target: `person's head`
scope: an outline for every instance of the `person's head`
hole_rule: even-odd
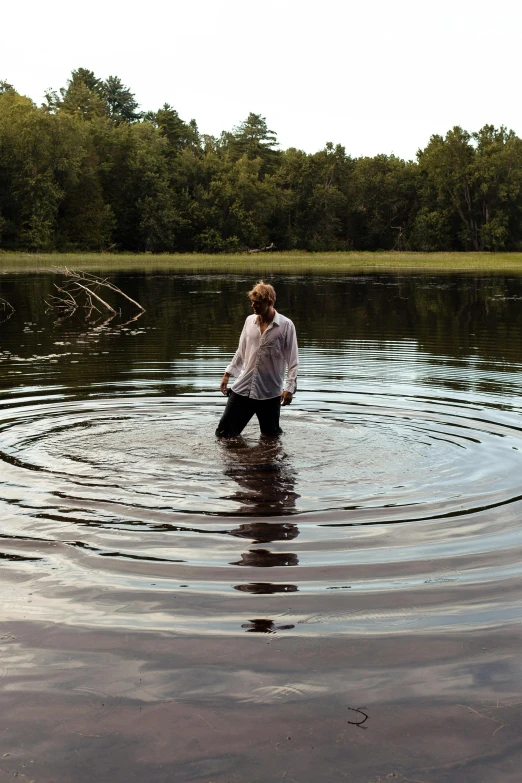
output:
[[[276,299],[276,294],[273,286],[265,283],[261,280],[247,293],[251,303],[253,311],[257,314],[264,315],[270,308],[274,306]]]

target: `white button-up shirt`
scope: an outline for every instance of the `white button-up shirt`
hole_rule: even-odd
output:
[[[280,396],[283,389],[284,374],[287,366],[287,377],[284,389],[292,394],[295,394],[298,363],[298,350],[295,327],[292,321],[276,311],[273,319],[262,335],[258,318],[254,313],[247,317],[240,337],[238,349],[231,363],[225,370],[237,378],[231,387],[234,392],[242,396],[248,396],[253,399],[263,400]]]

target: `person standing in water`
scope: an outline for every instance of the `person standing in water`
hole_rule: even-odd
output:
[[[282,433],[279,424],[280,408],[290,404],[295,393],[298,364],[298,350],[295,327],[292,321],[275,310],[276,293],[272,286],[259,281],[248,294],[254,314],[247,317],[240,337],[238,350],[223,376],[220,387],[222,393],[228,397],[227,406],[215,432],[218,437],[233,437],[239,435],[252,417],[256,413],[262,435],[276,436]],[[228,383],[231,375],[237,378],[229,389]],[[285,367],[288,372],[284,383]]]

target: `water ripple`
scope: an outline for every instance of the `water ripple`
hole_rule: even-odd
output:
[[[0,427],[2,559],[32,573],[39,582],[38,612],[50,612],[63,622],[104,625],[105,591],[111,591],[111,623],[161,629],[174,622],[179,632],[225,632],[364,633],[509,622],[521,614],[518,602],[504,593],[522,578],[519,519],[522,502],[522,429],[518,413],[474,399],[381,393],[300,391],[298,405],[284,412],[284,435],[278,441],[262,440],[252,425],[243,438],[219,442],[212,433],[224,403],[215,395],[202,394],[155,398],[128,394],[83,398],[63,389],[4,398]],[[260,596],[290,600],[284,622],[259,618],[245,620],[243,601],[259,600]],[[94,596],[71,611],[66,597],[78,589]],[[25,603],[24,618],[34,610]],[[137,614],[135,602],[148,610]]]

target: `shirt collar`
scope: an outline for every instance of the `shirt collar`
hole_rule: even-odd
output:
[[[280,317],[279,313],[275,310],[275,314],[273,319],[270,325],[268,326],[274,325],[279,326],[280,324]],[[260,324],[259,315],[257,315],[255,319],[255,323],[259,326]]]

